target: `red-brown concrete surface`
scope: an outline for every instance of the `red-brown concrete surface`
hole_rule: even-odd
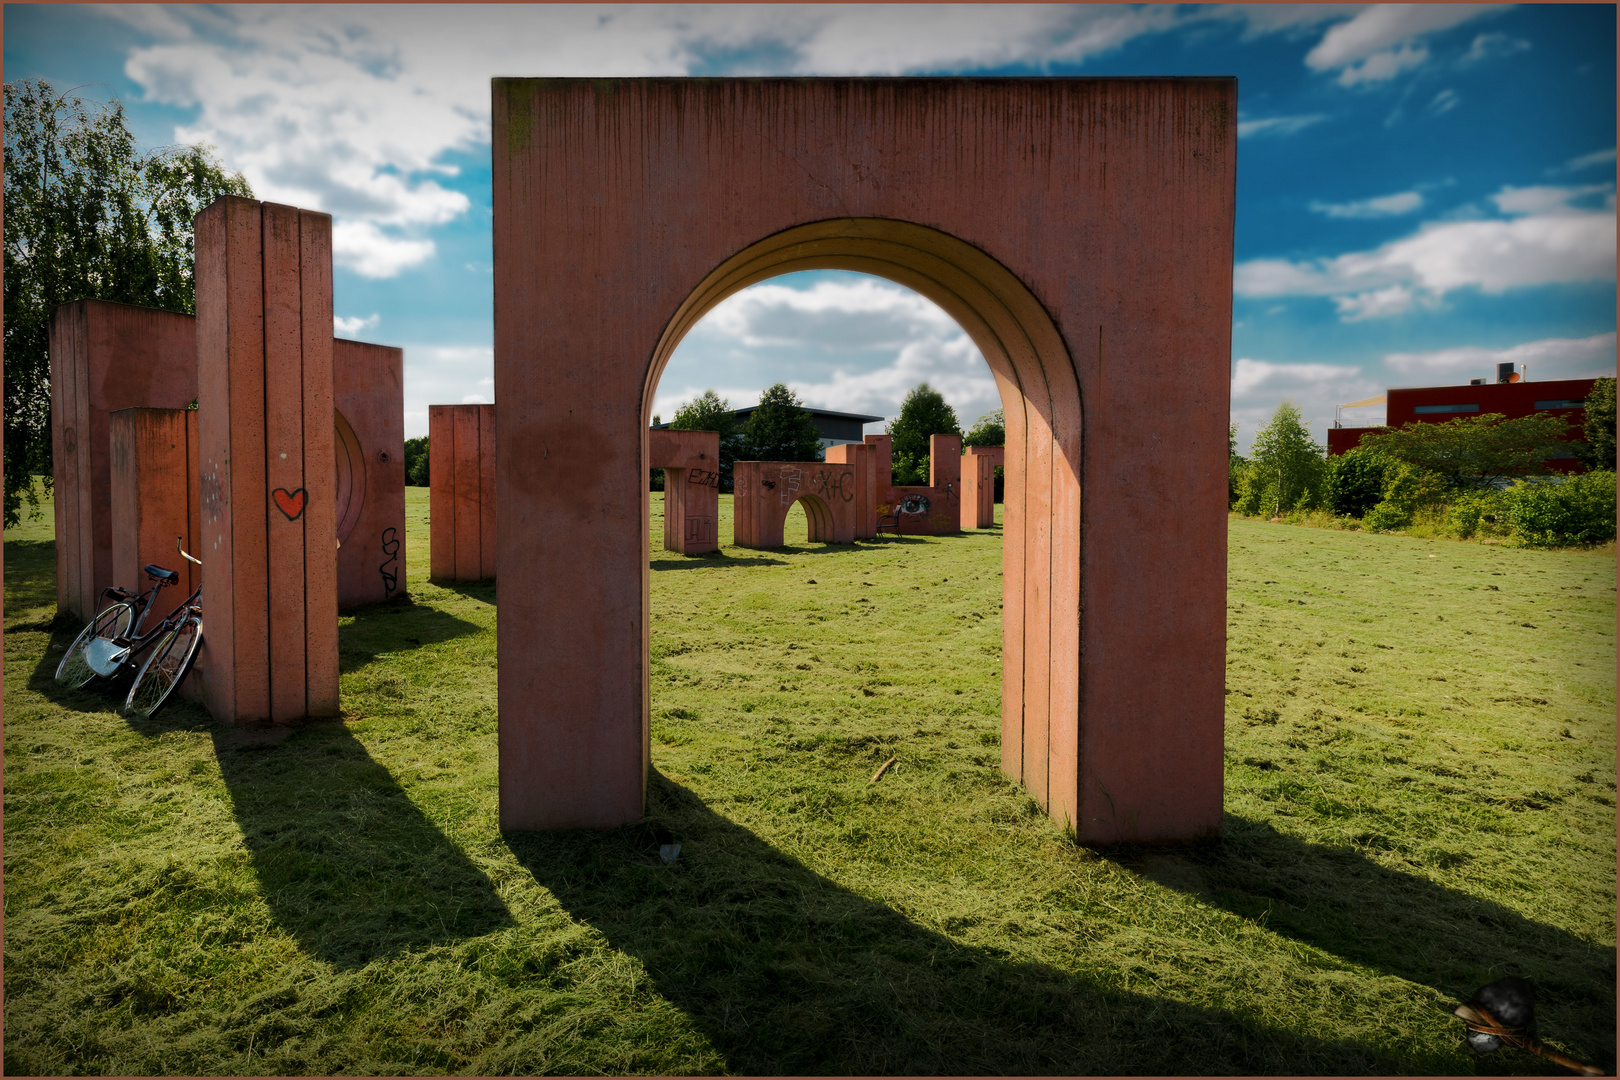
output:
[[[334,400],[337,411],[334,453],[337,473],[335,505],[337,537],[340,542],[337,567],[338,605],[345,607],[384,600],[405,593],[405,538],[403,400],[403,350],[396,348],[336,338],[333,343]]]
[[[665,469],[664,549],[688,555],[696,555],[718,550],[719,498],[719,437],[717,432],[652,429],[649,433],[649,466]]]
[[[707,311],[745,286],[790,271],[834,268],[878,274],[925,294],[956,319],[985,355],[1002,393],[1008,432],[1003,539],[1003,768],[1084,842],[1176,840],[1220,831],[1223,733],[1226,464],[1237,89],[1233,79],[972,79],[494,79],[493,88],[495,391],[503,410],[497,471],[503,587],[499,637],[500,822],[505,829],[612,826],[641,817],[649,758],[647,432],[654,392],[675,346]]]
[[[785,519],[795,501],[802,504],[808,520],[809,541],[825,543],[854,543],[859,507],[855,466],[835,463],[747,461],[734,463],[734,545],[754,549],[769,549],[783,547]]]
[[[438,405],[429,407],[430,535],[430,579],[436,582],[473,581],[495,578],[496,502],[493,483],[496,463],[495,405]]]
[[[960,525],[962,529],[979,529],[991,527],[994,523],[994,471],[1003,456],[1000,448],[970,447],[962,459],[960,508],[961,512]]]
[[[877,535],[877,451],[864,443],[846,443],[828,446],[823,454],[827,463],[849,465],[854,471],[855,497],[854,539],[871,539]]]
[[[192,316],[97,300],[80,300],[57,307],[52,313],[50,336],[54,500],[58,608],[86,620],[97,609],[100,592],[108,586],[137,587],[135,582],[115,580],[112,551],[109,413],[135,407],[182,409],[197,396],[194,326]]]
[[[241,723],[337,715],[338,709],[337,602],[331,257],[330,216],[236,197],[223,197],[198,215],[195,225],[201,534],[206,632],[200,661],[207,669],[208,706],[215,717]]]
[[[886,478],[877,508],[877,527],[879,531],[901,534],[941,535],[959,533],[962,527],[961,468],[961,437],[957,435],[936,435],[930,436],[930,482],[928,486],[893,486],[891,474]]]

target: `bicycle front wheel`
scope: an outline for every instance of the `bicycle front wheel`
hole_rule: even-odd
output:
[[[136,676],[124,705],[125,712],[136,719],[149,719],[166,704],[192,667],[202,640],[201,616],[193,615],[158,641],[149,657]]]
[[[55,679],[59,684],[71,688],[81,688],[98,676],[98,672],[90,665],[86,656],[86,647],[99,638],[113,638],[127,635],[134,621],[136,607],[130,602],[117,602],[106,607],[96,615],[70,645],[55,674]]]

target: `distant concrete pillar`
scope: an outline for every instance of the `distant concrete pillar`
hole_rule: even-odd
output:
[[[334,451],[336,462],[336,532],[341,545],[338,555],[338,603],[342,608],[389,599],[406,592],[404,428],[403,423],[403,353],[402,349],[337,338],[333,343],[334,397],[337,410]]]
[[[877,535],[877,449],[865,443],[846,443],[828,446],[824,454],[826,462],[847,465],[854,470],[855,496],[854,539],[871,539]]]
[[[994,523],[994,469],[1004,463],[1004,449],[1000,447],[968,447],[962,460],[961,503],[961,527],[977,529],[991,527]]]
[[[58,609],[87,620],[95,611],[100,593],[110,585],[132,586],[114,575],[112,549],[109,413],[135,407],[182,409],[197,396],[195,329],[192,316],[98,300],[77,300],[52,311],[49,333],[50,384]]]
[[[696,555],[718,550],[719,492],[719,437],[717,432],[654,429],[649,431],[649,466],[665,469],[664,549],[689,555]]]
[[[497,515],[494,494],[495,460],[495,405],[442,405],[429,407],[430,535],[430,579],[436,582],[474,581],[495,578],[495,535]]]
[[[236,197],[223,197],[198,215],[195,228],[201,533],[206,630],[202,658],[208,669],[208,706],[215,717],[241,723],[338,715],[337,594],[333,426],[331,218],[324,214]]]

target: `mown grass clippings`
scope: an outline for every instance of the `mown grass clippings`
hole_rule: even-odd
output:
[[[59,692],[48,676],[73,627],[56,618],[50,530],[6,534],[6,1070],[13,1073],[252,1074],[393,1073],[1469,1073],[1476,1068],[1449,1008],[1484,983],[1511,972],[1536,983],[1541,1037],[1576,1056],[1614,1066],[1614,560],[1232,521],[1230,535],[1226,830],[1222,841],[1172,848],[1077,849],[999,769],[998,531],[812,547],[795,513],[785,549],[687,558],[663,552],[654,496],[652,773],[644,822],[602,833],[500,834],[496,828],[493,582],[441,588],[426,582],[426,491],[408,489],[409,597],[343,614],[343,721],[265,732],[224,729],[187,702],[144,724],[119,718],[106,691]],[[1527,1075],[1546,1067],[1530,1055],[1504,1050],[1483,1065]]]

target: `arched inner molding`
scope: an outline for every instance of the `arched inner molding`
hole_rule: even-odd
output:
[[[717,266],[681,304],[665,328],[649,361],[642,394],[642,459],[644,469],[653,397],[663,372],[680,341],[715,305],[742,289],[772,277],[803,270],[849,270],[886,278],[924,295],[953,317],[978,346],[995,376],[1006,416],[1006,471],[1003,545],[1002,770],[1023,783],[1054,819],[1075,828],[1078,824],[1080,672],[1080,493],[1082,414],[1080,392],[1071,356],[1053,320],[1038,299],[1011,271],[981,250],[947,233],[914,223],[884,218],[841,218],[797,226],[758,241]],[[650,644],[650,571],[643,562],[643,648]],[[643,664],[643,714],[650,712],[650,688]],[[642,530],[648,530],[647,493],[643,492]],[[815,519],[807,505],[814,540]]]
[[[334,442],[334,456],[336,467],[335,499],[336,505],[336,535],[340,545],[348,540],[361,517],[365,502],[366,488],[366,466],[361,445],[353,427],[340,411],[334,410],[335,435]]]

